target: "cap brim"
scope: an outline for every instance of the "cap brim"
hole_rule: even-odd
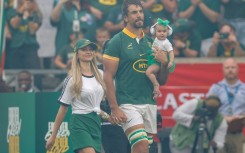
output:
[[[91,46],[95,51],[96,49],[97,51],[98,47],[95,43],[92,42],[88,45]]]
[[[92,48],[93,50],[97,50],[98,48],[96,44],[92,42],[89,43],[85,45],[81,45],[83,46],[78,47],[78,49],[83,48],[87,46],[93,47]]]

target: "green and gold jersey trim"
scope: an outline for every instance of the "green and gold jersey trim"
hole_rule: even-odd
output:
[[[119,58],[111,56],[104,54],[103,57],[104,58],[115,61],[117,61],[118,63],[119,59]]]
[[[131,32],[127,29],[125,28],[121,31],[130,37],[134,39],[137,37],[134,33]],[[142,37],[144,37],[144,35],[145,35],[143,31],[142,32]]]

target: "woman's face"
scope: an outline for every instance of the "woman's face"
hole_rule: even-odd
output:
[[[95,51],[91,46],[88,46],[78,49],[77,55],[79,60],[82,62],[91,62],[95,56]]]

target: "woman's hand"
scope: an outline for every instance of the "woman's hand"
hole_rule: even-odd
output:
[[[55,142],[55,137],[51,135],[51,137],[47,140],[46,144],[46,148],[47,150],[51,150]]]

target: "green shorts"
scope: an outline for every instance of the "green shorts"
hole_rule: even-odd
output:
[[[83,148],[90,147],[94,148],[96,152],[101,152],[101,120],[99,116],[96,113],[92,112],[94,113],[84,114],[72,114],[70,121],[70,125],[69,125],[71,141],[72,141],[73,150],[76,151]]]

